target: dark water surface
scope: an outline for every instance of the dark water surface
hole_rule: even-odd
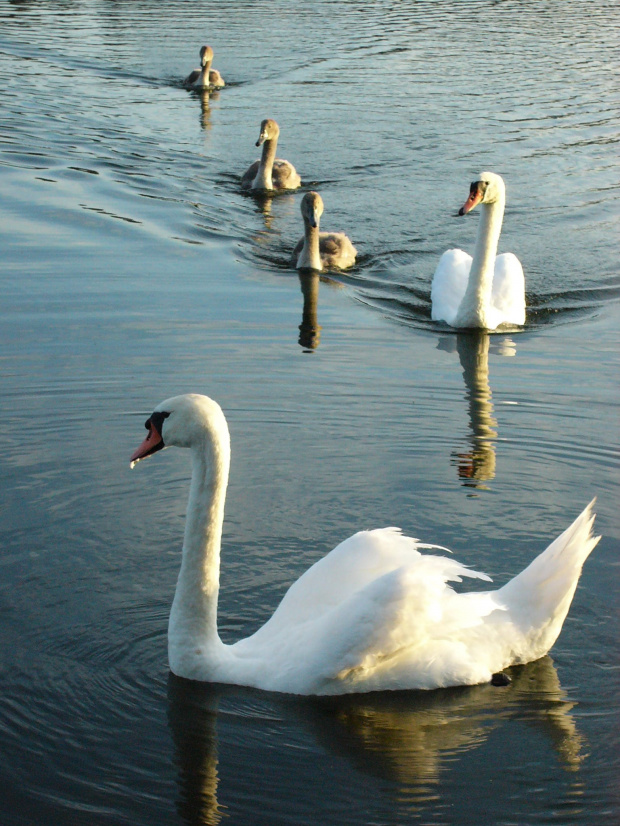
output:
[[[0,680],[0,820],[2,824],[465,824],[618,823],[619,726],[618,313],[618,91],[612,71],[618,28],[617,5],[603,0],[531,2],[233,2],[208,9],[186,2],[38,2],[0,5],[0,383]],[[223,551],[219,626],[226,642],[252,632],[270,615],[286,587],[321,555],[357,529],[397,524],[410,534],[451,547],[460,559],[503,583],[528,563],[596,494],[600,543],[586,566],[563,632],[549,657],[513,672],[512,685],[315,700],[188,683],[168,676],[165,631],[179,563],[189,471],[183,451],[169,452],[129,473],[128,458],[142,437],[144,419],[162,398],[189,391],[208,393],[220,402],[230,423],[233,452]],[[499,249],[515,251],[525,266],[528,323],[510,334],[456,334],[430,321],[430,282],[437,260],[451,246],[473,249],[477,217],[453,218],[477,172],[489,168],[505,176],[509,200]],[[269,115],[281,124],[279,155],[295,163],[306,188],[320,189],[325,203],[323,227],[347,231],[361,254],[351,273],[301,278],[286,265],[301,231],[300,192],[260,202],[239,193],[239,176],[255,157],[259,122]],[[180,86],[207,41],[228,86],[208,101]]]

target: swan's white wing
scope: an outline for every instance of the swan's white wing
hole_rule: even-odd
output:
[[[271,634],[281,627],[285,629],[292,625],[304,623],[330,611],[339,604],[343,603],[364,587],[389,572],[420,558],[417,540],[404,536],[399,528],[385,528],[369,531],[361,531],[348,538],[304,572],[300,578],[292,584],[271,618],[257,634],[268,630]]]
[[[455,319],[467,286],[472,262],[472,257],[460,249],[452,249],[445,252],[441,257],[434,275],[431,289],[432,319],[452,324]]]
[[[253,636],[236,644],[232,649],[250,682],[264,688],[297,693],[339,693],[343,691],[406,687],[429,687],[434,684],[451,684],[460,680],[440,676],[450,670],[451,659],[459,648],[459,636],[481,623],[482,618],[498,607],[488,594],[457,595],[447,583],[466,576],[488,579],[452,559],[419,553],[415,541],[402,536],[396,529],[384,529],[355,535],[318,562],[291,587],[271,620]],[[429,664],[437,658],[437,651],[442,645],[450,648],[429,671]],[[254,664],[269,662],[268,671],[253,672]],[[469,662],[463,652],[462,661]]]
[[[351,686],[363,685],[364,689],[407,687],[426,687],[432,684],[447,684],[448,678],[438,679],[437,669],[451,670],[450,660],[473,628],[481,627],[483,618],[499,607],[488,593],[458,595],[448,583],[466,576],[488,580],[487,576],[470,570],[454,560],[439,556],[421,555],[418,559],[375,580],[335,609],[323,623],[325,636],[322,649],[324,656],[320,671],[323,681],[336,680],[341,691],[343,681]],[[439,649],[447,644],[448,653],[443,662],[437,662]],[[345,619],[353,615],[356,621],[351,624]]]
[[[513,253],[505,253],[496,257],[494,271],[491,302],[494,310],[498,315],[499,319],[498,324],[505,323],[520,325],[525,324],[525,284],[523,271],[520,261]]]

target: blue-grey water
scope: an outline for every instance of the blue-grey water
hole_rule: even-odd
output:
[[[149,0],[13,1],[0,4],[0,681],[0,821],[5,825],[109,824],[605,824],[618,823],[619,712],[618,326],[618,90],[614,67],[620,16],[612,0],[364,2],[238,0],[215,5]],[[127,459],[142,437],[144,419],[162,398],[192,390],[218,399],[230,423],[233,451],[223,550],[219,626],[226,642],[248,634],[267,619],[290,582],[337,542],[360,528],[398,525],[414,536],[451,547],[462,560],[503,583],[532,559],[596,495],[601,541],[584,569],[568,619],[550,657],[513,671],[511,686],[372,695],[320,701],[189,683],[168,676],[165,630],[179,563],[189,471],[183,451],[167,451],[130,473]],[[439,255],[451,246],[473,249],[478,216],[454,217],[483,168],[503,174],[509,198],[499,250],[517,253],[526,274],[528,314],[524,329],[491,335],[456,334],[430,320],[430,282]],[[239,177],[257,155],[258,126],[265,116],[281,123],[279,155],[296,164],[305,189],[319,189],[325,202],[322,228],[347,231],[360,253],[353,271],[300,279],[287,261],[301,233],[300,192],[260,201],[239,192]],[[207,41],[228,86],[208,100],[181,87]]]

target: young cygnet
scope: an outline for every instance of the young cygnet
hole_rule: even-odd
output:
[[[316,191],[311,191],[305,194],[301,202],[301,211],[304,221],[304,236],[298,243],[293,252],[292,263],[298,269],[311,269],[320,271],[332,268],[346,269],[355,263],[357,252],[349,238],[343,233],[319,232],[319,222],[324,208],[321,196]]]

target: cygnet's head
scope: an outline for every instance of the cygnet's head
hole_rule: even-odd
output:
[[[315,191],[311,191],[306,193],[302,199],[300,209],[304,219],[311,227],[316,228],[319,226],[320,217],[323,213],[324,207],[321,196]]]
[[[503,179],[497,174],[488,171],[484,171],[479,175],[478,179],[471,183],[469,197],[463,206],[459,211],[459,215],[466,214],[479,204],[491,204],[505,197],[505,185]]]
[[[262,121],[258,140],[256,142],[256,146],[262,145],[265,141],[270,140],[277,139],[280,131],[277,122],[272,119],[266,119]]]
[[[211,63],[214,55],[213,50],[209,45],[205,45],[201,48],[200,52],[201,66],[205,67],[204,66]]]
[[[132,454],[130,461],[132,467],[139,461],[166,447],[172,446],[189,448],[204,441],[217,432],[221,439],[228,431],[224,415],[219,405],[207,396],[196,394],[186,394],[167,399],[159,404],[145,423],[148,434],[142,443]]]

